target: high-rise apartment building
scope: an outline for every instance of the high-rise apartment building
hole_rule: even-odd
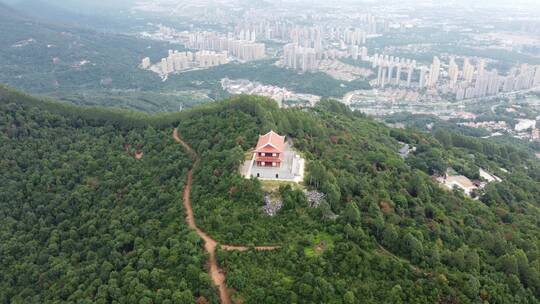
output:
[[[352,59],[354,60],[358,60],[359,56],[359,47],[356,45],[351,45],[349,49],[350,49],[350,54]]]
[[[368,49],[366,47],[362,47],[360,53],[361,51],[361,58],[363,61],[367,61],[368,57]]]
[[[438,57],[436,55],[433,59],[433,62],[430,69],[429,80],[428,85],[431,87],[435,86],[439,80],[441,63]]]
[[[478,76],[484,76],[486,65],[486,63],[484,59],[480,59],[478,63]]]
[[[474,75],[474,71],[475,71],[474,67],[470,62],[468,58],[465,58],[464,61],[463,74],[463,78],[468,84],[472,83]]]
[[[420,71],[419,86],[420,88],[424,88],[426,85],[426,68],[422,66],[421,68],[420,66]]]
[[[487,74],[488,83],[487,92],[486,96],[490,96],[498,94],[500,90],[500,85],[501,83],[499,75],[497,71],[498,70],[493,70]]]
[[[411,64],[408,68],[407,73],[407,87],[410,87],[412,82],[412,75],[414,70],[414,66],[412,65]]]
[[[451,56],[449,64],[449,68],[448,72],[449,80],[451,88],[454,88],[457,83],[459,72],[459,68],[455,61],[455,58]]]
[[[536,66],[535,74],[533,84],[533,86],[540,86],[540,66]]]
[[[403,62],[400,62],[398,57],[398,60],[396,72],[395,84],[398,85],[399,85],[401,80],[402,66]]]

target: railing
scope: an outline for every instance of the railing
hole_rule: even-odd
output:
[[[278,163],[283,161],[279,158],[277,157],[265,157],[257,156],[256,159],[256,161],[267,162],[271,163],[274,162]]]

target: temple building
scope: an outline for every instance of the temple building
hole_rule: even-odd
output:
[[[285,140],[285,136],[282,136],[273,131],[271,131],[264,135],[260,135],[256,146],[252,152],[252,158],[244,161],[240,168],[241,175],[247,178],[256,178],[262,180],[268,180],[301,183],[304,177],[305,160],[293,150],[293,143],[291,138]]]
[[[284,158],[285,148],[285,137],[279,135],[273,131],[271,131],[266,134],[259,137],[257,145],[255,151],[255,157],[256,165],[260,167],[281,167]]]

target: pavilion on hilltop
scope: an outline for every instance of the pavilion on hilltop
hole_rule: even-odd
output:
[[[285,150],[285,136],[281,136],[274,132],[275,131],[271,131],[266,134],[259,136],[258,142],[255,151],[255,162],[257,166],[262,167],[280,167],[283,161]]]

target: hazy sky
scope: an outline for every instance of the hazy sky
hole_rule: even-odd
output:
[[[389,5],[395,3],[400,6],[407,5],[413,6],[418,5],[424,6],[425,5],[435,6],[439,4],[446,7],[448,6],[485,7],[496,7],[500,6],[504,7],[517,9],[536,10],[540,13],[540,0],[280,0],[279,2],[283,3],[290,2],[311,4],[338,3],[342,5],[346,3],[356,4],[367,3]],[[36,1],[54,4],[56,6],[68,8],[76,8],[83,9],[87,8],[100,9],[111,9],[115,8],[120,9],[131,7],[135,3],[142,0],[0,0],[0,2],[11,4],[28,1]],[[197,2],[197,0],[178,0],[178,2]],[[224,0],[224,2],[231,2],[231,0]],[[268,0],[270,3],[275,2]],[[218,0],[213,1],[220,2]]]

